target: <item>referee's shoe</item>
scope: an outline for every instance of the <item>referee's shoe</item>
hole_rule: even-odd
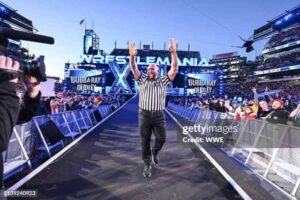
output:
[[[152,169],[151,165],[145,165],[144,168],[143,172],[143,176],[146,178],[150,178],[151,176],[151,167]]]

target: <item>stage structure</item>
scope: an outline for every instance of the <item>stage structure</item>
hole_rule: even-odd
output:
[[[88,94],[95,93],[100,93],[104,94],[111,93],[113,94],[118,93],[133,94],[137,92],[138,87],[130,70],[129,61],[129,52],[127,48],[117,48],[115,43],[115,49],[109,54],[100,49],[100,39],[94,30],[88,29],[85,33],[83,41],[83,53],[80,57],[79,62],[75,63],[66,63],[64,71],[65,75],[63,84],[64,88],[72,93]],[[178,56],[179,72],[168,90],[168,95],[193,95],[201,93],[219,94],[220,87],[219,82],[220,75],[218,71],[213,69],[205,58],[201,58],[199,51],[189,51],[178,50]],[[164,76],[170,68],[171,60],[169,50],[157,50],[149,47],[150,45],[140,45],[136,62],[141,72],[146,73],[148,64],[154,63],[159,66],[159,75]]]

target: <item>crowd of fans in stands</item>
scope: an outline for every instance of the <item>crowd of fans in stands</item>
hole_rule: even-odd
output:
[[[276,54],[266,55],[266,56],[263,61],[261,66],[258,66],[258,69],[267,69],[276,68],[295,65],[300,64],[300,53],[299,49],[297,50],[298,46],[297,48],[286,51],[275,53]],[[270,38],[270,39],[265,46],[264,49],[268,49],[276,47],[290,43],[300,40],[300,26],[298,26],[282,31],[280,31],[276,34]]]
[[[275,98],[291,96],[292,100],[299,101],[300,99],[300,81],[298,80],[285,80],[287,81],[273,82],[268,82],[256,84],[257,83],[245,83],[241,84],[229,85],[225,86],[225,93],[229,95],[230,96],[241,96],[250,98],[252,94],[252,88],[255,87],[257,88],[257,92],[260,93],[270,92],[275,91]]]
[[[250,83],[231,85],[225,86],[225,95],[223,98],[204,95],[199,96],[177,97],[172,97],[171,102],[178,104],[185,105],[192,108],[204,108],[221,112],[227,112],[233,115],[237,118],[268,118],[271,122],[273,118],[278,118],[279,120],[273,120],[282,123],[292,122],[300,126],[300,80],[294,80],[292,81],[287,81],[258,83]],[[85,108],[93,108],[102,105],[112,105],[117,107],[123,104],[127,99],[125,95],[103,95],[95,94],[87,96],[88,95],[75,95],[65,92],[58,92],[55,97],[42,97],[40,103],[37,115],[42,115],[67,111]],[[276,117],[277,114],[281,117]]]
[[[262,68],[266,69],[277,68],[287,66],[291,66],[295,65],[300,64],[300,51],[295,51],[297,52],[283,53],[275,57],[269,58],[264,61],[262,66],[258,67],[258,69]]]
[[[260,98],[258,94],[257,88],[253,87],[251,89],[251,97],[247,97],[235,96],[231,97],[226,95],[222,98],[218,97],[202,95],[198,96],[178,97],[172,97],[169,102],[180,105],[184,105],[191,109],[196,108],[200,108],[205,109],[214,110],[218,112],[225,112],[233,116],[237,120],[242,118],[249,119],[261,119],[266,120],[272,123],[277,123],[293,125],[300,127],[300,103],[290,95],[284,96],[280,96],[278,93],[273,95],[262,95]]]
[[[273,36],[272,36],[268,42],[265,47],[265,49],[276,47],[282,45],[295,41],[300,40],[300,26],[299,26],[283,31],[279,32]]]
[[[125,95],[120,95],[113,96],[109,95],[101,95],[95,94],[87,96],[88,95],[74,95],[69,93],[63,92],[58,92],[55,97],[43,97],[40,99],[40,103],[37,115],[41,115],[50,114],[67,111],[79,109],[83,108],[88,109],[90,109],[96,107],[100,105],[111,105],[117,107],[121,105],[127,100]]]

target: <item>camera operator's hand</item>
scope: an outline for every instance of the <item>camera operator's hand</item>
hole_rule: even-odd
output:
[[[0,69],[6,69],[18,71],[20,67],[20,65],[18,61],[14,61],[12,58],[4,56],[0,56]],[[17,83],[18,79],[19,78],[15,78],[15,79],[8,81],[10,82]]]
[[[41,89],[40,83],[36,80],[38,79],[32,76],[25,76],[24,78],[24,82],[26,86],[28,95],[31,98],[33,98],[37,97]]]

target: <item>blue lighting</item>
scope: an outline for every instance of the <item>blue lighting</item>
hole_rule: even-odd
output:
[[[119,65],[115,62],[109,62],[109,66],[115,77],[115,80],[111,88],[118,87],[125,93],[127,89],[130,93],[132,93],[131,89],[126,79],[128,75],[130,72],[130,66],[128,64],[124,64],[123,69],[121,69]]]
[[[284,18],[286,21],[289,20],[290,17],[291,19],[292,15],[293,14],[289,14],[284,17]]]
[[[294,14],[290,13],[286,15],[280,19],[275,22],[275,25],[280,25],[284,23],[285,21],[289,21],[293,16],[293,15]],[[298,13],[295,15],[299,15],[299,13]]]
[[[0,6],[0,15],[1,13],[8,14],[9,12],[9,11],[6,7],[2,6]]]

